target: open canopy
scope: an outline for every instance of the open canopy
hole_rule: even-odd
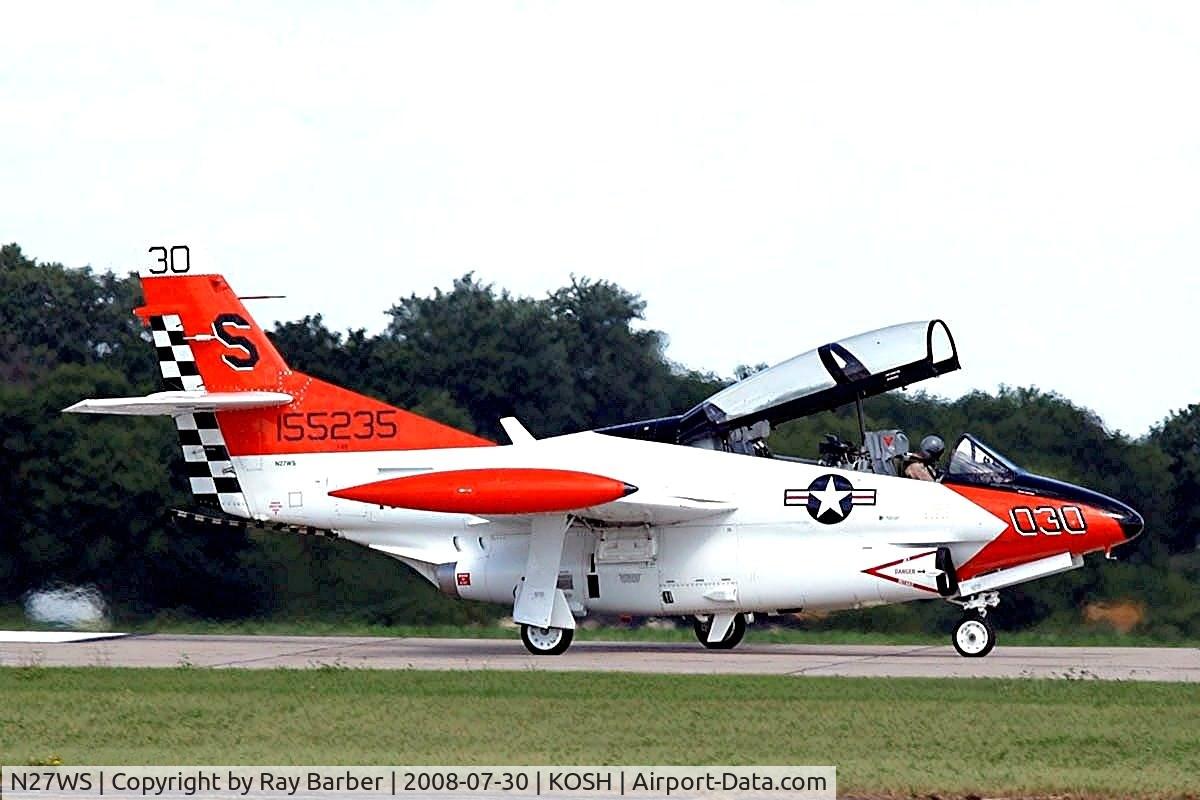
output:
[[[843,405],[961,368],[953,338],[945,322],[934,320],[899,324],[826,344],[752,375],[720,391],[682,415],[602,429],[603,433],[687,444],[765,421],[773,425]]]

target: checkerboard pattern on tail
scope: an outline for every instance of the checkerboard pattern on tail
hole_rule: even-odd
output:
[[[210,412],[196,412],[175,417],[184,456],[187,473],[191,490],[199,502],[218,506],[228,513],[245,513],[246,503],[242,489],[216,419],[216,415]]]
[[[215,414],[210,412],[196,412],[175,416],[191,491],[199,503],[216,506],[229,513],[245,515],[248,506]],[[171,314],[150,318],[150,326],[165,386],[168,390],[185,391],[198,391],[206,389],[190,345],[185,338],[180,316]]]
[[[185,339],[182,321],[178,314],[151,317],[150,321],[151,331],[166,389],[180,391],[204,390],[204,384],[199,372],[192,349]]]

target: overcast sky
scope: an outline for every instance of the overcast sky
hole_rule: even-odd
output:
[[[240,294],[284,293],[289,299],[255,306],[263,322],[321,312],[333,327],[383,328],[385,308],[399,296],[445,287],[468,270],[516,293],[541,296],[577,275],[609,279],[645,297],[648,325],[668,333],[672,360],[729,376],[739,363],[775,362],[832,339],[910,319],[944,317],[957,338],[965,370],[924,386],[947,397],[1004,383],[1052,389],[1098,412],[1109,426],[1138,436],[1172,410],[1200,401],[1195,349],[1200,321],[1200,7],[1194,4],[1014,3],[558,3],[205,4],[7,3],[0,10],[0,237],[39,259],[125,271],[146,263],[151,244],[189,244],[195,265],[224,271]]]

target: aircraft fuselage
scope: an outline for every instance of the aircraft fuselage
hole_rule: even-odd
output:
[[[986,487],[962,487],[580,432],[521,445],[461,449],[232,456],[248,502],[247,517],[324,528],[413,564],[440,565],[443,571],[420,570],[446,592],[468,599],[511,604],[528,562],[530,518],[421,512],[335,498],[327,494],[342,487],[448,469],[543,467],[580,470],[613,476],[641,488],[631,499],[645,496],[711,501],[715,508],[701,517],[669,522],[631,518],[617,523],[590,518],[586,509],[573,514],[564,544],[558,582],[574,614],[679,615],[856,608],[950,595],[936,551],[947,550],[956,582],[1061,554],[1069,557],[1045,574],[1079,565],[1071,558],[1109,549],[1127,539],[1112,511],[1072,500]]]

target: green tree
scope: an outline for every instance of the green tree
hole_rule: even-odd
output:
[[[1168,521],[1167,542],[1173,552],[1194,551],[1200,538],[1200,404],[1193,404],[1184,409],[1173,413],[1150,433],[1150,441],[1163,453],[1170,476],[1170,515]]]

